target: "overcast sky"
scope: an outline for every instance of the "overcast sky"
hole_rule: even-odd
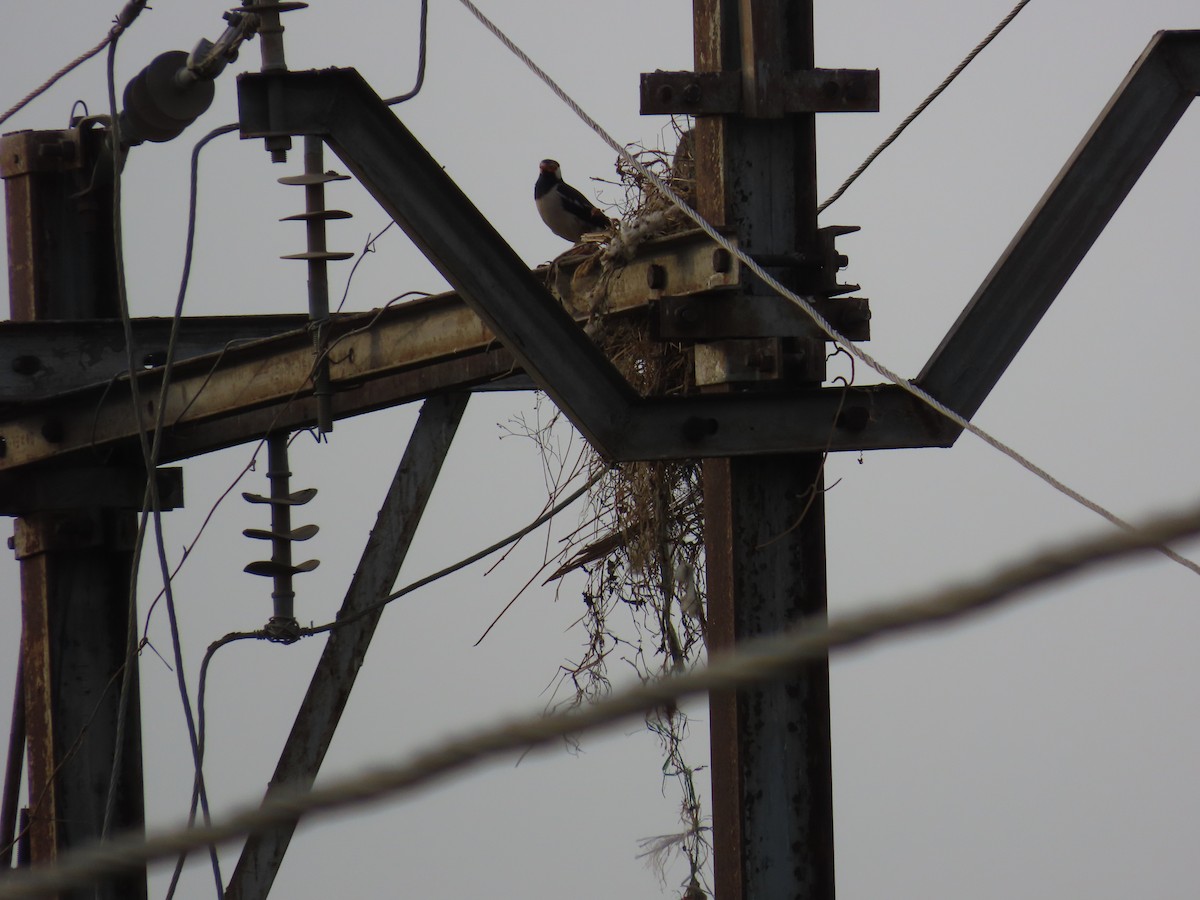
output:
[[[836,658],[831,675],[838,892],[842,898],[1193,897],[1200,832],[1200,737],[1194,686],[1200,682],[1200,583],[1184,568],[1157,557],[1095,574],[998,614]],[[1034,0],[1010,27],[821,220],[864,228],[841,242],[873,311],[871,352],[905,375],[915,375],[1157,29],[1200,27],[1194,2]],[[1195,416],[1200,118],[1187,114],[975,419],[1070,485],[1125,516],[1195,499]],[[650,735],[635,727],[584,739],[580,754],[557,751],[497,764],[405,800],[302,827],[275,886],[277,897],[670,897],[682,872],[671,869],[665,888],[637,856],[639,838],[676,831],[676,802]],[[559,663],[579,656],[579,583],[527,593],[479,648],[474,640],[541,562],[541,537],[485,577],[478,567],[394,604],[385,615],[324,770],[335,775],[400,756],[459,728],[542,706]],[[828,544],[831,615],[980,572],[1051,541],[1102,528],[1099,520],[968,435],[952,449],[843,454],[829,462]],[[612,203],[613,154],[453,0],[432,2],[427,85],[397,113],[531,266],[566,249],[539,221],[530,198],[538,159],[555,156],[573,184]],[[1011,0],[817,3],[817,64],[881,70],[881,112],[819,119],[819,178],[826,196],[1007,11]],[[654,145],[670,139],[666,118],[638,116],[638,73],[692,67],[689,2],[514,3],[479,4],[619,140]],[[205,152],[189,315],[305,311],[305,267],[276,258],[303,250],[303,228],[276,220],[303,209],[303,193],[274,182],[303,165],[272,166],[259,143],[223,136]],[[504,423],[532,406],[526,394],[474,398],[400,581],[404,583],[466,555],[536,516],[546,499],[539,459],[530,441],[504,437]],[[413,422],[416,406],[339,422],[328,446],[300,437],[292,459],[293,485],[321,490],[295,519],[323,527],[309,548],[323,566],[296,581],[299,618],[326,622],[337,608]],[[207,779],[217,813],[261,794],[321,649],[316,639],[290,647],[245,642],[219,652],[210,678]],[[232,71],[219,80],[213,109],[177,141],[135,149],[126,168],[126,249],[133,314],[168,315],[174,303],[184,242],[188,157],[195,138],[237,117]],[[269,582],[241,573],[263,551],[240,533],[266,524],[263,509],[228,499],[175,583],[191,686],[206,645],[229,631],[259,628],[271,611]],[[415,74],[418,2],[313,3],[285,19],[291,67],[355,66],[385,97],[408,90]],[[0,109],[103,36],[117,3],[58,0],[8,5],[0,38]],[[142,657],[147,815],[152,828],[180,822],[191,790],[190,758],[173,674],[150,653]],[[120,86],[158,53],[220,34],[222,4],[160,0],[119,43]],[[370,310],[405,290],[441,290],[442,280],[394,228],[356,274],[346,308]],[[185,463],[186,508],[166,515],[167,547],[176,556],[252,452],[244,446]],[[74,99],[105,110],[104,67],[92,60],[2,128],[64,128]],[[330,226],[330,247],[355,251],[388,220],[357,185],[333,185],[328,200],[356,217]],[[10,697],[20,629],[16,562],[0,561],[9,602],[0,606],[0,697]],[[181,896],[214,895],[206,861],[189,867]],[[698,763],[707,753],[701,704],[689,750]],[[161,609],[149,630],[155,648],[170,655]],[[156,565],[145,565],[143,603],[155,593]],[[153,870],[150,896],[163,896],[168,870]],[[258,46],[248,46],[236,69],[256,66]],[[238,489],[267,492],[261,470]],[[350,264],[329,275],[339,296]]]

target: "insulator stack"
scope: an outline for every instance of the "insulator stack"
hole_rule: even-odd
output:
[[[327,250],[326,221],[350,218],[351,214],[343,210],[327,209],[325,203],[325,185],[330,182],[348,180],[349,176],[324,171],[322,138],[306,135],[304,152],[305,174],[280,178],[280,184],[304,186],[306,206],[303,213],[286,217],[280,221],[302,221],[306,222],[307,250],[303,253],[287,255],[283,259],[304,260],[308,267],[308,291],[310,327],[313,334],[316,363],[313,374],[314,396],[317,402],[318,428],[322,434],[333,430],[332,399],[328,361],[325,357],[328,338],[329,314],[327,262],[350,259],[354,253]]]
[[[294,575],[313,571],[320,564],[318,559],[310,559],[300,563],[293,563],[292,546],[295,542],[308,540],[318,533],[319,527],[313,524],[292,528],[291,511],[293,507],[305,505],[317,495],[317,489],[311,488],[294,492],[290,490],[290,471],[288,465],[288,435],[272,435],[268,440],[268,476],[270,496],[243,492],[243,499],[254,504],[269,504],[271,508],[271,526],[269,530],[250,528],[244,530],[243,535],[254,539],[271,541],[272,549],[271,559],[251,562],[243,569],[248,573],[273,578],[273,612],[266,630],[280,639],[293,640],[298,636],[298,625],[294,613],[294,593],[292,581]]]

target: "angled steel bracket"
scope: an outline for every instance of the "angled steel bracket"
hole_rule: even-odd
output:
[[[967,419],[973,416],[1153,158],[1200,89],[1200,31],[1162,31],[1156,35],[920,373],[915,383]]]

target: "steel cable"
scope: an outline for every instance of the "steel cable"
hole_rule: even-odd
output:
[[[147,838],[135,833],[65,854],[57,865],[16,872],[0,881],[0,900],[27,900],[90,883],[98,877],[285,824],[311,814],[342,810],[406,793],[504,754],[524,751],[633,717],[653,708],[716,690],[734,690],[783,677],[808,661],[844,649],[1010,603],[1032,590],[1099,564],[1158,549],[1164,543],[1200,533],[1200,505],[1181,512],[1161,516],[1136,529],[1061,545],[998,568],[993,574],[899,602],[742,643],[704,667],[626,689],[585,708],[553,716],[536,715],[495,724],[434,745],[399,762],[348,776],[309,790],[284,791],[254,807],[243,808],[217,824],[167,831]]]

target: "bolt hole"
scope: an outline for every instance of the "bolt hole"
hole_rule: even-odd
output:
[[[720,427],[717,420],[713,418],[689,417],[683,424],[682,429],[685,439],[691,442],[697,442],[716,433]]]

